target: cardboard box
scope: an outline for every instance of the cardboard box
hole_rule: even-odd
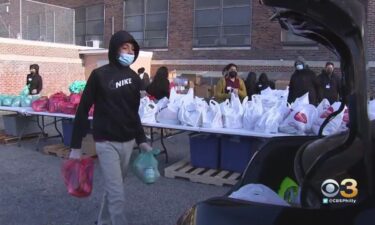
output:
[[[199,86],[195,86],[194,89],[194,95],[198,97],[205,98],[211,98],[212,96],[212,87],[209,85],[203,85]]]

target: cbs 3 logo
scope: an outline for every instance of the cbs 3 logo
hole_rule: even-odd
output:
[[[334,197],[335,197],[339,192],[342,197],[347,198],[353,198],[357,196],[358,195],[357,182],[355,179],[352,179],[348,178],[350,179],[345,179],[341,181],[340,186],[338,182],[332,179],[328,179],[323,182],[321,186],[321,191],[324,196],[329,198]]]

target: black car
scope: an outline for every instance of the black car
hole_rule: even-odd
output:
[[[300,225],[320,225],[331,224],[344,225],[349,224],[368,225],[375,224],[374,172],[375,132],[375,121],[369,122],[367,108],[368,102],[366,60],[366,1],[356,0],[260,0],[260,3],[272,8],[274,12],[271,20],[278,20],[282,28],[287,29],[300,36],[314,40],[330,49],[339,59],[341,64],[343,101],[339,110],[328,117],[320,129],[320,134],[330,120],[344,110],[344,106],[348,104],[350,121],[348,131],[329,136],[273,138],[261,149],[255,155],[249,163],[241,179],[226,196],[214,198],[198,203],[181,216],[177,225],[264,225],[277,224]],[[282,180],[286,175],[298,181],[300,189],[300,204],[289,207],[234,199],[227,196],[247,184],[254,183],[264,184],[276,192]],[[337,204],[327,204],[327,194],[323,190],[325,185],[331,185],[327,190],[331,192],[340,193],[342,197]],[[330,179],[337,181],[338,185],[326,184],[325,181]]]

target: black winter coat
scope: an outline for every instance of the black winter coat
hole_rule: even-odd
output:
[[[309,92],[309,98],[310,104],[317,105],[319,102],[319,83],[318,85],[316,74],[311,70],[307,68],[306,68],[302,70],[297,70],[292,74],[289,85],[289,92],[288,101],[289,103],[293,103],[297,98],[302,96],[306,93]]]

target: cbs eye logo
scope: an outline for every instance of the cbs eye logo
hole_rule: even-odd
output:
[[[344,198],[353,198],[357,196],[358,195],[357,182],[355,179],[346,179],[342,180],[340,184],[336,181],[332,179],[327,179],[322,183],[321,188],[322,193],[325,197],[330,198],[337,196],[340,192],[340,195]]]

